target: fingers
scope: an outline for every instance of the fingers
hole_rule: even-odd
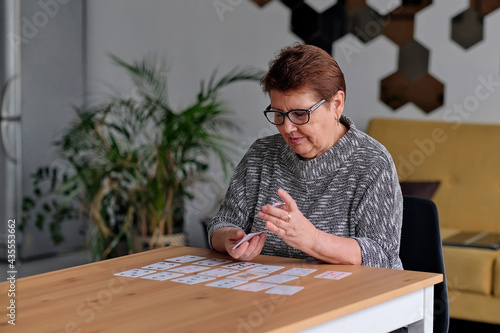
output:
[[[266,237],[265,233],[260,234],[255,236],[249,241],[243,242],[240,246],[235,249],[232,248],[246,235],[242,230],[238,230],[238,231],[228,235],[226,245],[226,250],[233,258],[243,260],[251,260],[258,255],[259,255],[265,243]]]
[[[254,236],[249,242],[245,242],[239,247],[243,247],[242,249],[242,253],[238,255],[237,259],[241,260],[246,261],[252,260],[254,258],[258,255],[259,255],[264,245],[266,237],[265,233],[260,235]]]
[[[284,236],[286,233],[286,231],[284,229],[280,228],[275,224],[267,220],[265,224],[268,229],[269,230],[273,233],[280,237]]]
[[[232,229],[228,234],[228,238],[230,241],[234,241],[237,242],[241,239],[246,235],[244,231],[240,229]]]
[[[290,211],[293,211],[297,209],[297,206],[295,201],[285,190],[280,188],[277,192],[278,196],[283,199],[288,209],[286,210]]]
[[[266,221],[270,221],[276,224],[282,223],[283,222],[285,223],[292,218],[290,214],[286,211],[276,208],[270,207],[267,205],[262,208],[262,210],[256,215],[260,218]]]
[[[246,235],[244,231],[240,229],[236,229],[229,231],[226,237],[226,245],[225,243],[226,250],[231,256],[236,258],[240,256],[244,251],[248,245],[246,244],[247,242],[242,243],[238,248],[234,249],[234,246]]]

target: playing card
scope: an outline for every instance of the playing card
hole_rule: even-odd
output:
[[[213,258],[212,259],[208,259],[192,263],[198,265],[213,266],[226,263],[232,262],[232,260]]]
[[[223,279],[221,280],[212,282],[208,284],[205,285],[207,286],[223,288],[230,288],[243,284],[247,283],[247,281],[245,280],[225,279]]]
[[[258,280],[259,282],[276,283],[284,283],[298,278],[298,276],[286,275],[281,274],[277,274],[277,275],[268,276]]]
[[[183,274],[167,272],[157,272],[159,273],[143,276],[140,278],[144,279],[148,279],[162,281],[169,279],[178,277],[183,276]]]
[[[224,268],[235,269],[240,270],[247,269],[253,267],[259,266],[262,264],[247,262],[236,262],[234,263],[222,266]]]
[[[284,268],[286,267],[282,266],[266,265],[265,265],[262,265],[255,267],[248,270],[248,272],[267,273],[272,273]]]
[[[183,256],[177,257],[165,259],[167,261],[171,261],[180,263],[184,263],[198,260],[205,259],[205,257],[190,255],[185,255]]]
[[[250,241],[254,236],[265,233],[266,232],[254,232],[256,233],[252,233],[248,234],[235,245],[232,249],[235,249],[239,247],[242,243],[246,241]]]
[[[192,265],[186,265],[188,266],[183,266],[174,268],[169,270],[169,272],[186,273],[191,273],[200,271],[205,270],[210,268],[206,266]]]
[[[181,264],[165,262],[158,262],[156,263],[145,266],[141,267],[144,269],[165,270],[166,269],[175,267],[181,265]]]
[[[131,277],[137,277],[148,274],[157,272],[153,270],[137,269],[132,269],[123,272],[115,273],[114,275],[118,276]]]
[[[266,291],[265,293],[272,294],[291,295],[295,294],[296,293],[304,288],[303,286],[295,286],[283,285],[279,285],[277,286],[272,288]]]
[[[238,274],[232,275],[231,278],[234,279],[253,280],[251,279],[261,278],[268,275],[269,274],[261,273],[254,273],[246,271]]]
[[[253,282],[246,284],[235,287],[232,289],[239,290],[256,292],[274,287],[277,285],[275,284],[266,283],[258,282]]]
[[[220,277],[236,273],[240,272],[238,270],[234,270],[221,268],[216,268],[218,269],[213,269],[211,270],[198,273],[197,274],[201,275],[217,277]]]
[[[285,207],[286,205],[285,203],[281,202],[276,202],[271,205],[272,206],[273,206],[281,209]]]
[[[347,272],[331,271],[327,271],[325,272],[315,276],[315,278],[331,279],[335,280],[339,280],[347,276],[352,274],[351,272]]]
[[[191,276],[183,277],[176,279],[171,280],[171,281],[176,282],[187,284],[195,284],[212,280],[216,279],[213,277],[198,275],[193,275]]]
[[[305,276],[315,271],[317,271],[317,269],[299,268],[293,268],[279,274],[287,275],[300,276]]]

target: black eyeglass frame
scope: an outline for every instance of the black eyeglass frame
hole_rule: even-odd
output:
[[[279,126],[280,125],[284,124],[285,118],[285,116],[293,123],[297,125],[302,125],[307,124],[310,120],[310,114],[317,109],[323,104],[327,101],[323,99],[322,99],[311,107],[312,108],[306,109],[296,109],[285,112],[271,109],[271,105],[268,106],[265,111],[263,111],[264,114],[266,118],[271,124]],[[307,121],[303,123],[297,123],[288,115],[293,112],[306,112],[308,116]],[[278,113],[282,115],[282,122],[280,123],[276,123],[270,120],[267,116],[267,114],[272,112],[273,113]]]

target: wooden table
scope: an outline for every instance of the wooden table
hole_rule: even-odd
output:
[[[140,267],[174,257],[189,254],[213,258],[231,258],[215,251],[189,247],[173,246],[24,278],[16,281],[15,303],[16,325],[7,324],[9,318],[6,314],[6,298],[10,285],[7,281],[0,284],[1,305],[0,332],[228,332],[295,332],[303,330],[334,332],[386,332],[416,321],[422,321],[426,333],[432,330],[433,285],[442,281],[442,274],[384,269],[360,266],[322,264],[296,259],[259,255],[253,262],[287,267],[276,274],[293,267],[314,268],[319,269],[310,275],[291,281],[285,284],[304,286],[303,290],[291,296],[266,294],[265,291],[251,292],[209,287],[204,284],[187,285],[170,281],[159,281],[113,276],[118,272]],[[353,272],[342,280],[330,280],[314,278],[318,274],[328,270]]]

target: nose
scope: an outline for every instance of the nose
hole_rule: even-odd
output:
[[[284,133],[290,133],[296,130],[297,126],[297,125],[292,122],[288,117],[285,117],[284,122],[282,125],[279,125]]]

